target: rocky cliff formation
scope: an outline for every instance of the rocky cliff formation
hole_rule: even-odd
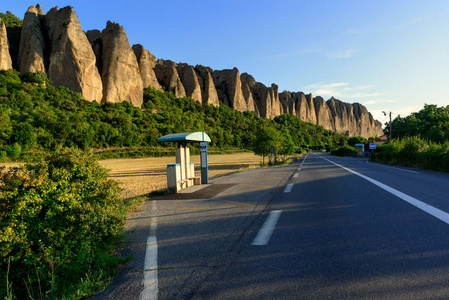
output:
[[[206,105],[210,104],[215,106],[219,106],[219,98],[211,74],[213,72],[210,68],[199,65],[195,66],[195,70],[197,74],[202,93],[202,104]]]
[[[86,32],[86,35],[91,46],[94,52],[94,54],[96,58],[96,65],[99,73],[101,76],[102,70],[102,58],[103,44],[101,38],[101,31],[99,30],[90,30]]]
[[[330,110],[325,101],[322,97],[318,96],[313,99],[313,100],[316,116],[316,124],[321,126],[327,129],[333,127],[333,123],[332,116]]]
[[[374,136],[373,132],[373,128],[381,128],[381,122],[374,120],[374,119],[371,113],[369,113],[366,107],[358,103],[352,104],[355,118],[356,122],[356,126],[349,129],[350,135],[367,137]],[[377,136],[380,136],[384,133],[377,131]]]
[[[21,33],[18,57],[18,71],[22,73],[29,72],[45,72],[48,62],[44,62],[44,53],[46,49],[45,41],[42,32],[42,27],[41,22],[45,14],[39,4],[38,7],[30,6],[25,14]]]
[[[243,96],[247,104],[248,110],[256,112],[257,115],[260,116],[260,112],[255,100],[253,96],[253,92],[252,89],[254,86],[256,82],[254,78],[250,75],[246,73],[242,73],[244,74],[241,74],[241,78],[242,90]]]
[[[144,88],[149,87],[154,88],[159,91],[163,91],[163,90],[158,81],[154,71],[154,68],[156,64],[156,57],[151,54],[149,50],[145,49],[142,45],[138,44],[134,44],[132,48],[135,54],[137,59]]]
[[[271,112],[272,117],[275,117],[280,115],[283,114],[283,110],[281,109],[282,105],[281,105],[279,97],[279,93],[278,91],[279,89],[277,85],[273,83],[269,89],[271,100],[272,101],[271,105],[272,109],[272,114]]]
[[[103,98],[102,102],[128,102],[138,107],[142,106],[143,96],[143,84],[137,59],[131,47],[126,34],[122,26],[114,22],[108,22],[106,28],[101,32],[102,50],[102,69],[101,76],[103,83]]]
[[[284,108],[281,103],[278,91],[278,86],[273,83],[269,89],[262,83],[258,82],[250,75],[246,73],[241,74],[242,88],[244,95],[245,99],[247,100],[248,106],[253,105],[255,109],[254,110],[260,117],[269,118],[273,118],[280,115],[284,113]]]
[[[349,132],[350,135],[359,135],[365,138],[383,134],[380,122],[376,121],[363,105],[357,103],[351,104],[332,98],[327,101],[318,96],[314,98],[311,93],[307,95],[302,92],[280,92],[276,83],[268,87],[257,81],[250,75],[246,73],[241,74],[237,68],[222,70],[216,70],[200,65],[193,66],[168,60],[157,59],[140,44],[130,46],[125,30],[117,23],[108,22],[104,30],[90,30],[84,33],[72,7],[53,8],[46,15],[38,4],[37,7],[31,6],[25,14],[20,42],[18,58],[18,67],[20,72],[46,71],[53,85],[61,85],[83,94],[85,99],[106,102],[120,102],[127,101],[140,108],[143,98],[143,88],[150,87],[160,91],[164,90],[173,92],[178,97],[189,97],[204,104],[227,105],[236,110],[255,112],[259,117],[274,118],[282,114],[291,114],[306,122],[320,125],[327,129],[342,133]],[[0,69],[12,68],[5,26],[0,19]]]
[[[86,36],[72,7],[68,6],[59,10],[57,7],[50,10],[43,18],[45,26],[45,31],[49,44],[49,57],[48,76],[53,85],[58,86],[64,86],[82,94],[86,100],[95,100],[99,101],[102,97],[103,85],[96,64],[96,59],[91,46]],[[27,52],[22,50],[22,54]],[[19,57],[19,61],[23,59]]]
[[[12,67],[12,62],[11,57],[9,51],[9,45],[8,41],[6,28],[4,23],[2,19],[0,19],[0,70],[7,69],[11,69]]]
[[[226,105],[230,106],[230,107],[239,111],[248,111],[248,106],[243,95],[241,82],[240,77],[240,73],[237,68],[218,71],[214,71],[212,75],[213,80],[216,87],[218,96],[220,100]]]
[[[190,97],[194,100],[202,102],[202,93],[198,78],[193,66],[183,63],[177,65],[177,69],[181,82],[185,89],[186,97]]]
[[[179,75],[176,68],[177,64],[169,60],[161,60],[157,62],[157,63],[154,69],[157,78],[160,84],[165,90],[170,91],[174,93],[176,97],[186,97],[185,89],[181,82]]]

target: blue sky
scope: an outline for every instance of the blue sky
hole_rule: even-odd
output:
[[[266,85],[277,84],[280,90],[301,91],[328,99],[332,96],[346,102],[360,102],[382,123],[388,120],[381,111],[393,111],[393,118],[399,114],[404,116],[421,109],[425,103],[449,106],[449,0],[409,0],[405,1],[363,0],[309,0],[257,0],[171,0],[83,1],[47,0],[41,4],[45,12],[56,6],[73,6],[84,30],[104,29],[108,20],[116,22],[124,27],[131,44],[140,43],[157,57],[194,65],[201,64],[217,70],[237,67],[241,73],[247,72]],[[2,12],[10,11],[22,19],[29,5],[36,5],[35,1],[21,0],[0,5]]]

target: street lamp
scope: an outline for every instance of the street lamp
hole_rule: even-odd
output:
[[[392,121],[391,114],[392,114],[390,110],[389,114],[390,122],[389,121],[390,129],[390,142],[392,138]],[[382,111],[385,117],[387,115],[385,111]]]

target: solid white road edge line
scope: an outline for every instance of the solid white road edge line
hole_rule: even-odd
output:
[[[396,196],[414,206],[431,215],[448,224],[449,224],[449,214],[430,205],[417,199],[399,191],[380,182],[370,178],[357,172],[336,163],[326,158],[319,156],[321,158],[354,174],[361,177],[366,180],[372,183],[390,193]]]
[[[257,235],[254,239],[251,245],[258,246],[260,246],[267,245],[275,228],[278,221],[282,212],[281,210],[273,210],[275,211],[271,211]]]
[[[142,300],[157,300],[158,296],[158,284],[157,257],[158,253],[157,240],[155,236],[150,236],[147,240],[145,259],[143,275],[144,275],[143,283],[144,287],[141,293],[140,298]]]
[[[287,185],[284,190],[283,193],[290,193],[292,189],[294,184],[292,183],[291,183]]]

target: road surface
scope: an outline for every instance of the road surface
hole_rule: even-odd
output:
[[[289,166],[254,170],[214,179],[211,185],[199,191],[152,199],[128,219],[129,244],[124,251],[135,257],[105,292],[97,296],[98,299],[449,299],[449,176],[445,174],[374,164],[361,159],[341,158],[320,154],[308,154],[305,158]]]

